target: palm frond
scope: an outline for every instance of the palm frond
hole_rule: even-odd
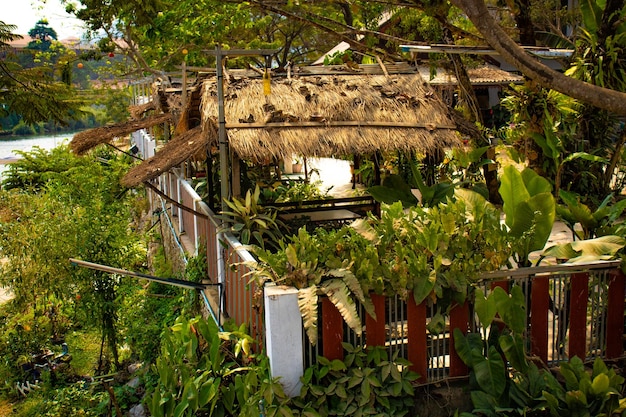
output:
[[[352,293],[363,305],[368,314],[373,318],[376,319],[376,315],[374,306],[369,296],[364,293],[360,283],[357,278],[352,271],[345,269],[334,269],[329,271],[327,275],[342,279],[345,284]]]
[[[356,307],[354,300],[350,297],[350,293],[345,283],[340,279],[332,279],[322,283],[320,288],[337,308],[347,325],[358,335],[362,335],[362,325]]]
[[[317,328],[318,316],[318,297],[317,293],[318,289],[316,285],[304,288],[298,290],[298,304],[303,321],[303,326],[312,345],[317,344],[318,334]]]

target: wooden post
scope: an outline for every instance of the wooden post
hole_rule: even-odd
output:
[[[571,294],[570,313],[569,346],[569,358],[576,356],[583,360],[586,358],[586,328],[587,314],[588,292],[588,273],[577,273],[571,275]]]
[[[330,360],[338,359],[342,360],[344,355],[342,343],[343,341],[343,319],[340,313],[336,307],[327,297],[322,297],[322,328],[323,356]]]
[[[450,368],[449,375],[450,377],[463,376],[468,374],[468,368],[458,355],[454,345],[454,329],[459,329],[464,335],[467,334],[469,326],[469,309],[467,301],[462,305],[455,303],[454,304],[450,311],[449,347],[450,355]]]
[[[370,297],[374,305],[376,316],[376,320],[368,314],[366,316],[366,340],[367,346],[385,346],[387,337],[385,323],[386,323],[385,314],[385,297],[381,295],[371,294]]]
[[[420,375],[418,382],[423,383],[427,382],[428,368],[427,345],[426,320],[426,305],[424,301],[418,305],[415,302],[412,292],[408,298],[407,303],[408,311],[407,315],[408,329],[408,359],[411,363],[411,370],[418,373]]]
[[[531,292],[532,302],[530,319],[531,325],[530,329],[531,341],[531,352],[539,357],[545,363],[547,363],[548,353],[548,320],[549,298],[549,282],[548,277],[534,277]]]

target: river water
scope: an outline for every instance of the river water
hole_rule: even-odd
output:
[[[55,135],[39,136],[27,136],[21,137],[17,136],[5,137],[0,137],[0,180],[2,176],[2,172],[6,169],[5,163],[20,156],[15,151],[30,151],[35,147],[39,147],[43,149],[49,150],[64,143],[68,144],[75,133],[73,131],[68,133],[60,133]]]

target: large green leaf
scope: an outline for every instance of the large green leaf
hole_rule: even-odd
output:
[[[535,233],[531,250],[536,250],[543,249],[551,234],[555,219],[556,211],[556,205],[555,200],[551,193],[547,192],[543,192],[532,196],[528,202],[529,206],[533,210],[533,214],[535,225]]]
[[[581,10],[581,14],[583,18],[584,28],[589,32],[595,34],[599,29],[601,25],[601,21],[603,12],[602,9],[595,0],[580,0],[579,5]]]
[[[521,173],[513,166],[505,166],[501,178],[501,184],[499,190],[504,203],[503,208],[506,217],[505,219],[507,226],[511,227],[515,218],[516,211],[519,204],[528,200],[530,196],[522,178]]]
[[[489,203],[485,197],[478,193],[474,191],[467,189],[463,188],[459,188],[454,191],[455,197],[463,201],[468,205],[468,209],[473,212],[477,210],[483,212],[486,207],[491,207],[491,203]]]
[[[603,236],[598,238],[571,242],[572,248],[576,251],[589,255],[612,255],[625,246],[626,242],[622,237],[611,235]]]
[[[473,412],[471,416],[479,415],[483,415],[489,417],[497,417],[497,413],[495,411],[498,405],[496,398],[489,393],[483,392],[484,391],[473,390],[470,394],[474,408]]]
[[[490,345],[487,358],[482,357],[482,360],[475,362],[473,368],[477,381],[482,390],[489,393],[498,399],[503,393],[506,386],[505,364],[502,357],[495,347]]]
[[[499,342],[500,346],[505,354],[506,358],[514,369],[524,374],[528,371],[529,364],[526,357],[524,346],[525,340],[518,335],[506,334],[499,337]]]
[[[469,333],[465,335],[457,328],[453,329],[455,350],[463,362],[470,367],[474,367],[476,363],[484,360],[483,351],[483,342],[480,334],[474,333]]]
[[[581,240],[561,244],[550,247],[543,252],[541,256],[553,256],[558,259],[562,259],[580,263],[583,259],[588,262],[596,260],[601,260],[613,257],[614,255],[626,245],[626,241],[621,237],[613,235],[609,235],[593,239]]]
[[[491,296],[486,298],[481,288],[477,288],[475,292],[475,310],[478,317],[483,327],[487,327],[490,326],[497,312],[495,298]]]
[[[543,251],[541,255],[543,257],[552,256],[559,260],[565,260],[574,258],[580,255],[574,250],[570,242],[567,243],[555,245],[548,248]]]
[[[432,270],[428,275],[422,274],[416,277],[414,281],[413,293],[415,302],[416,304],[420,304],[434,289],[436,284],[436,271]]]
[[[551,193],[552,187],[549,181],[545,178],[536,173],[535,171],[529,168],[525,168],[521,173],[522,178],[529,195],[532,196],[542,193]]]
[[[533,251],[543,249],[550,236],[554,222],[556,213],[556,207],[554,199],[552,195],[548,193],[540,193],[523,202],[519,203],[515,212],[514,217],[509,224],[510,228],[510,233],[513,237],[518,238],[525,237],[525,249],[521,255],[526,256]],[[528,233],[532,231],[532,235]]]
[[[418,199],[412,194],[410,185],[405,182],[400,176],[396,174],[386,177],[382,185],[369,187],[368,192],[376,201],[388,204],[392,204],[398,201],[402,202],[404,207],[409,207],[418,204]]]
[[[491,295],[495,298],[498,313],[507,326],[514,332],[521,333],[526,329],[526,325],[525,321],[526,315],[524,307],[525,302],[524,295],[521,288],[518,286],[513,286],[511,289],[511,294],[507,294],[501,287],[496,287]]]

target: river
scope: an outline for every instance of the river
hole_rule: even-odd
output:
[[[76,132],[70,132],[66,133],[60,133],[55,135],[39,136],[32,136],[0,137],[0,180],[2,176],[2,172],[6,169],[5,163],[19,157],[16,153],[16,151],[30,151],[35,147],[39,147],[43,149],[49,150],[64,143],[68,143]]]

